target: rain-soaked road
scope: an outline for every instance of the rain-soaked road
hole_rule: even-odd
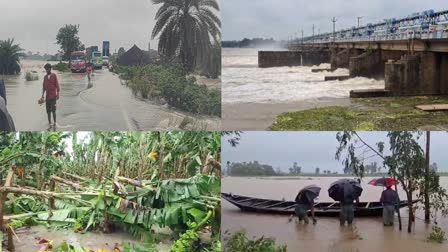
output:
[[[57,104],[57,130],[89,131],[94,130],[164,130],[177,129],[185,114],[134,97],[130,89],[123,85],[117,75],[104,69],[95,71],[91,84],[88,83],[86,74],[61,73],[56,71],[61,87],[60,99]],[[22,74],[18,76],[3,76],[6,86],[8,105],[8,109],[14,120],[17,130],[26,131],[38,131],[49,129],[44,105],[40,107],[37,102],[41,94],[42,79],[45,74],[42,66],[47,62],[31,61],[22,61]],[[218,130],[220,127],[218,119],[210,118],[197,118],[195,129],[204,130]],[[32,70],[37,71],[39,76],[39,81],[25,81],[25,72]]]

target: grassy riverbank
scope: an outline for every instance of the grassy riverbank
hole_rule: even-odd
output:
[[[448,112],[426,112],[416,109],[415,106],[426,104],[448,104],[448,97],[424,97],[400,97],[372,98],[352,99],[352,105],[348,107],[337,106],[311,109],[302,111],[285,113],[279,115],[271,128],[273,130],[283,131],[290,130],[394,130],[407,130],[428,127],[435,129],[440,126],[444,126],[448,125]]]
[[[113,71],[119,74],[121,79],[125,80],[129,88],[133,91],[134,95],[139,96],[145,99],[151,99],[165,102],[169,105],[178,109],[195,114],[216,116],[221,117],[221,91],[216,89],[210,89],[205,85],[200,85],[194,77],[187,77],[185,72],[181,66],[173,65],[149,65],[145,66],[135,66],[131,67],[115,66]]]

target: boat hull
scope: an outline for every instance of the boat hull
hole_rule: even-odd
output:
[[[291,215],[294,214],[296,203],[292,201],[284,201],[263,199],[222,193],[222,198],[241,209],[241,211],[268,214]],[[355,210],[355,216],[360,217],[375,217],[382,216],[383,208],[380,202],[361,202]],[[338,217],[340,212],[340,202],[319,202],[315,204],[315,216],[332,217]],[[400,201],[400,208],[407,207],[407,201]],[[414,200],[413,204],[417,203],[419,200]]]

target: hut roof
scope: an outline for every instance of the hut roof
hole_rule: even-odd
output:
[[[129,66],[136,65],[144,65],[151,64],[151,60],[149,56],[139,48],[135,45],[117,59],[117,64],[120,65],[125,65]]]

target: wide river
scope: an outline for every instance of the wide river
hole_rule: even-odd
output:
[[[249,237],[268,237],[275,238],[278,244],[286,244],[289,251],[362,252],[367,251],[378,252],[376,251],[389,252],[401,251],[405,252],[436,251],[448,251],[448,243],[438,244],[426,241],[433,226],[424,224],[424,215],[421,209],[417,210],[417,214],[412,234],[407,233],[408,212],[406,208],[401,209],[403,229],[400,233],[398,226],[398,217],[395,218],[395,227],[383,227],[382,218],[355,218],[354,228],[340,227],[338,218],[329,218],[319,217],[316,225],[306,225],[288,221],[289,216],[282,216],[247,213],[243,212],[223,199],[222,208],[222,229],[224,234],[231,233],[244,229]],[[315,184],[323,188],[317,201],[334,201],[328,196],[327,189],[331,183],[339,178],[328,177],[298,178],[243,178],[227,177],[222,179],[222,192],[262,198],[293,201],[298,191],[306,185]],[[363,190],[360,201],[378,201],[383,188],[371,186],[366,183],[372,178],[365,178],[362,183]],[[448,218],[442,218],[439,213],[437,220],[438,224],[448,233]],[[441,185],[448,190],[448,177],[441,177]],[[405,199],[404,191],[399,187],[400,198]]]
[[[350,105],[349,94],[350,90],[357,89],[384,88],[384,81],[360,77],[342,81],[324,81],[325,76],[336,75],[349,75],[348,69],[339,69],[334,72],[311,73],[313,68],[330,68],[330,64],[323,64],[319,66],[307,67],[300,66],[290,67],[258,68],[258,51],[263,49],[235,49],[226,48],[222,49],[223,57],[222,83],[223,111],[223,129],[246,129],[251,130],[258,129],[263,130],[270,127],[279,113],[302,110],[318,107],[336,105]]]

